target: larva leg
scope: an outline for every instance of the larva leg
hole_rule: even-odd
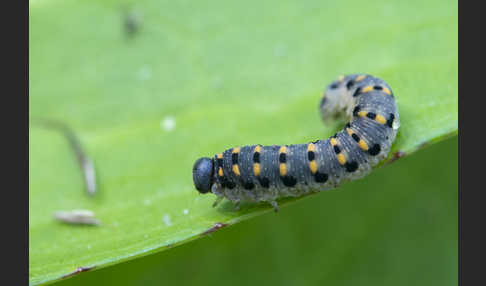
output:
[[[235,201],[235,205],[234,210],[237,211],[240,209],[240,201],[238,200],[239,201]]]
[[[268,203],[272,205],[274,209],[275,212],[277,213],[279,209],[278,207],[278,203],[275,201],[269,201]]]
[[[222,196],[218,196],[216,200],[214,202],[212,206],[215,207],[222,201],[224,197]]]

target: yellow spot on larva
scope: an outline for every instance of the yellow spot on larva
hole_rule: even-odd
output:
[[[317,172],[318,168],[317,164],[315,160],[311,161],[310,160],[309,165],[310,169],[313,175],[314,174]]]
[[[345,78],[344,75],[340,75],[338,78],[338,82],[341,83],[344,79]]]
[[[237,164],[234,164],[232,167],[233,173],[238,176],[240,176],[240,173],[239,168]]]
[[[337,155],[337,158],[340,164],[343,165],[346,163],[346,159],[344,155],[341,153]]]
[[[281,146],[279,150],[279,153],[287,153],[287,147],[285,146]]]
[[[367,151],[369,148],[367,144],[364,140],[360,140],[358,143],[361,149],[365,151]]]
[[[358,82],[362,80],[366,77],[365,75],[362,75],[358,76],[355,80],[355,82]]]
[[[217,154],[217,158],[220,159],[224,158],[223,157],[223,155],[224,154],[221,153]]]
[[[364,93],[366,93],[372,90],[373,90],[373,86],[369,86],[365,87],[362,91]]]
[[[391,95],[391,92],[388,88],[384,87],[382,88],[383,92],[384,92],[389,95]]]
[[[384,116],[380,115],[376,115],[375,119],[378,123],[383,124],[387,123],[386,122],[386,118]]]
[[[350,128],[346,128],[346,130],[349,136],[350,136],[354,133]]]
[[[223,177],[223,169],[220,167],[218,170],[218,175],[221,177]]]
[[[361,111],[357,113],[359,114],[358,115],[361,117],[366,117],[367,113],[366,111]]]
[[[280,176],[285,176],[287,174],[287,170],[286,165],[285,163],[280,163],[279,169],[280,173]]]
[[[253,166],[253,171],[255,176],[259,176],[260,174],[260,164],[258,163],[254,163]]]
[[[315,152],[315,145],[313,143],[309,143],[308,146],[308,150],[307,148],[308,152],[310,152],[308,151]]]
[[[331,138],[330,141],[331,145],[334,146],[338,144],[338,143],[337,139],[333,138]]]
[[[232,152],[233,153],[239,153],[240,151],[240,147],[235,147]]]
[[[259,145],[257,145],[254,150],[254,152],[259,152],[257,153],[261,152],[261,146]]]

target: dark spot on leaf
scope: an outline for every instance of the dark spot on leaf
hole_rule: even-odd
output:
[[[202,235],[206,235],[212,233],[217,230],[224,227],[228,226],[227,224],[221,223],[217,222],[219,223],[215,223],[213,227],[212,227],[206,231],[202,233]]]
[[[76,270],[72,272],[62,276],[61,278],[63,279],[66,278],[73,276],[82,272],[85,272],[90,270],[94,268],[95,267],[80,267],[76,268]]]
[[[388,164],[390,164],[394,162],[402,157],[406,155],[406,153],[401,151],[396,151],[398,152],[393,153],[393,155],[389,161],[388,160]]]
[[[425,142],[421,143],[418,147],[418,149],[421,149],[427,147],[429,144],[429,142]]]

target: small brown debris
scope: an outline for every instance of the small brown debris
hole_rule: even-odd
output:
[[[212,227],[206,231],[202,233],[202,235],[206,235],[211,233],[221,228],[228,226],[227,224],[221,223],[217,222],[219,223],[215,223],[213,227]]]
[[[398,152],[394,152],[393,155],[387,163],[390,164],[394,162],[402,157],[406,155],[406,153],[401,151],[396,151]]]
[[[90,270],[94,268],[95,267],[79,267],[77,268],[76,269],[76,270],[72,272],[62,276],[62,278],[67,278],[73,276],[82,272],[85,272]]]

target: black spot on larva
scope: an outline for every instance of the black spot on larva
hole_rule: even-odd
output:
[[[348,90],[351,89],[354,84],[354,80],[351,80],[347,82],[346,86]]]
[[[297,182],[296,178],[293,177],[288,175],[285,175],[280,177],[283,183],[286,187],[291,187],[295,186]]]
[[[286,153],[280,153],[279,158],[279,162],[282,163],[286,163]]]
[[[238,164],[238,155],[240,154],[236,153],[232,153],[232,164]]]
[[[315,158],[315,153],[312,151],[308,151],[308,159],[309,161],[313,161]]]
[[[260,154],[259,152],[255,152],[253,156],[253,162],[256,163],[260,163]]]
[[[231,189],[234,187],[230,181],[225,177],[218,177],[218,181],[220,184],[222,188],[226,188]]]
[[[357,116],[361,108],[358,104],[354,109],[353,111],[353,115],[356,116]]]
[[[345,125],[346,128],[350,128],[351,126],[349,122]]]
[[[358,163],[355,161],[351,161],[353,162],[347,162],[345,163],[345,167],[347,172],[353,172],[357,170],[358,168]]]
[[[359,136],[354,133],[350,136],[357,142],[361,141],[360,140]]]
[[[225,178],[224,179],[224,183],[225,187],[229,189],[233,189],[236,185],[235,183]]]
[[[218,167],[222,167],[223,165],[223,159],[221,158],[219,158],[218,157],[217,162]]]
[[[375,85],[374,88],[376,90],[382,90],[383,88],[381,86]]]
[[[338,88],[338,83],[334,83],[330,85],[331,90],[332,89],[334,89]]]
[[[246,190],[250,190],[254,188],[255,187],[254,183],[250,182],[245,182],[244,181],[243,186]]]
[[[374,144],[368,151],[370,155],[375,156],[379,154],[381,150],[381,146],[378,144]]]
[[[374,120],[376,118],[376,114],[372,112],[368,112],[366,115],[367,117]]]
[[[234,153],[232,154],[231,155],[231,163],[233,163],[233,165],[238,164],[238,153]]]
[[[227,186],[226,185],[226,181],[222,180],[221,182],[221,186],[222,188],[226,188]]]
[[[361,88],[360,87],[356,89],[353,95],[353,97],[357,97],[360,93],[361,92]]]
[[[258,180],[261,186],[265,188],[269,188],[270,184],[270,182],[268,178],[264,177],[263,178],[259,177],[258,176]]]
[[[324,173],[317,172],[314,176],[315,181],[319,183],[325,183],[328,179],[328,174]]]
[[[391,128],[392,128],[392,125],[395,117],[393,113],[390,113],[389,119],[387,121],[386,125]]]
[[[335,145],[334,145],[333,148],[335,153],[338,154],[342,151],[340,149],[339,146]]]
[[[314,141],[311,143],[315,144],[319,143],[321,140],[317,140],[315,141]]]

